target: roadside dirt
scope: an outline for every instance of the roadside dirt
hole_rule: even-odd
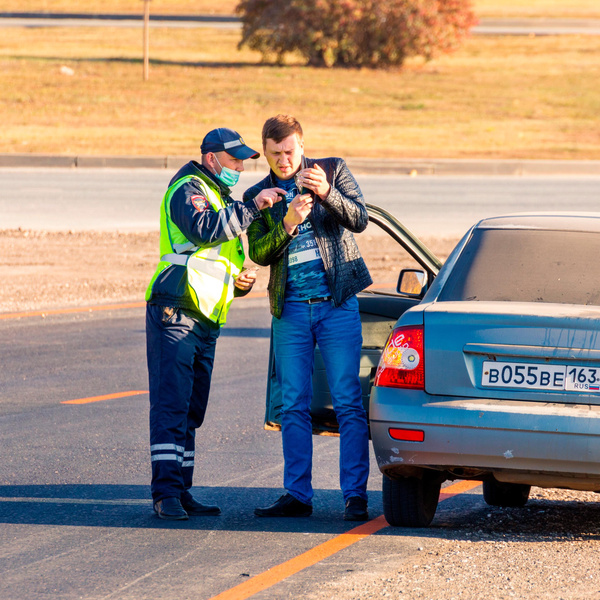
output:
[[[353,572],[333,581],[322,583],[319,592],[305,597],[315,600],[369,600],[381,598],[495,600],[514,598],[541,599],[600,599],[600,496],[593,493],[533,488],[529,502],[524,509],[504,509],[488,507],[457,527],[444,524],[430,529],[410,532],[420,537],[419,552],[396,565],[384,557],[371,565],[359,565]],[[110,303],[143,302],[144,292],[155,267],[158,256],[158,233],[37,232],[16,230],[0,230],[0,314],[102,305]],[[375,281],[394,283],[401,263],[379,237],[365,237],[358,242]],[[440,259],[445,259],[458,240],[454,239],[423,240]],[[260,269],[253,294],[265,294],[268,269]]]
[[[486,507],[457,527],[434,521],[432,529],[412,530],[412,534],[420,536],[417,552],[399,564],[392,566],[387,561],[384,571],[366,572],[357,567],[351,575],[324,584],[318,594],[308,596],[307,600],[341,599],[346,600],[370,600],[388,598],[404,598],[414,600],[494,600],[523,599],[572,600],[600,598],[600,579],[598,567],[600,559],[600,496],[596,493],[532,488],[529,501],[524,508],[505,509],[496,507]],[[399,530],[399,544],[408,530]]]
[[[90,306],[109,303],[143,301],[146,287],[156,265],[158,250],[158,233],[127,234],[88,232],[57,232],[6,230],[0,232],[0,313],[63,308],[78,306]]]
[[[0,313],[7,313],[94,305],[118,302],[143,302],[146,288],[158,261],[158,233],[53,232],[18,230],[0,230]],[[394,256],[398,248],[387,248],[381,237],[366,237],[360,239],[360,246],[375,281],[385,281],[394,286],[400,267],[405,264]],[[457,240],[453,239],[424,240],[441,259],[445,259]],[[268,267],[258,270],[257,282],[252,290],[254,294],[265,294],[269,273]]]

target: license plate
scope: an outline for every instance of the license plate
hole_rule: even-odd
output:
[[[547,365],[527,363],[484,361],[482,375],[482,386],[489,387],[538,389],[542,390],[561,391],[596,394],[600,393],[600,368],[583,366],[567,365]]]

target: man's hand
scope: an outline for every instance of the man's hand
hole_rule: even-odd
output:
[[[296,183],[299,189],[304,188],[308,189],[312,191],[323,200],[327,198],[331,190],[331,186],[328,182],[324,171],[317,163],[313,167],[304,169],[298,172],[295,177]]]
[[[282,189],[277,187],[271,188],[263,189],[254,199],[256,205],[259,210],[272,207],[274,203],[278,202],[283,198],[285,198],[286,192]]]
[[[239,288],[240,290],[247,291],[251,289],[256,281],[257,277],[257,269],[250,268],[243,271],[236,277],[235,282],[235,287]]]
[[[313,205],[313,200],[311,194],[304,194],[300,195],[297,195],[288,206],[288,210],[283,220],[284,227],[289,234],[292,235],[298,226],[306,220],[312,209]]]

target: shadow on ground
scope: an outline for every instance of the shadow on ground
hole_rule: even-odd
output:
[[[161,529],[241,531],[298,532],[341,534],[353,528],[358,524],[342,521],[343,501],[339,490],[315,489],[314,510],[311,518],[288,519],[256,518],[253,513],[254,507],[270,505],[282,493],[280,489],[228,487],[193,488],[194,495],[204,502],[218,504],[223,511],[220,517],[199,517],[180,522],[167,522],[159,520],[152,511],[149,486],[139,485],[17,485],[0,487],[0,523],[15,524]],[[378,535],[417,535],[465,540],[516,541],[524,542],[563,541],[577,539],[600,540],[600,502],[586,502],[531,499],[524,508],[503,508],[487,506],[479,492],[457,495],[441,503],[432,525],[426,529],[384,528]],[[374,518],[383,513],[381,492],[369,491],[370,517]]]
[[[0,523],[9,524],[51,525],[85,527],[161,528],[203,530],[267,531],[284,532],[303,531],[317,533],[342,533],[358,525],[343,521],[343,500],[340,490],[315,490],[314,511],[311,518],[288,519],[256,518],[253,513],[255,507],[269,505],[281,495],[282,489],[229,487],[193,488],[194,495],[205,503],[218,504],[222,510],[222,515],[217,517],[197,517],[181,522],[168,522],[157,519],[152,509],[149,486],[135,485],[18,485],[14,486],[0,486]],[[369,492],[372,517],[378,517],[381,513],[381,492]]]
[[[149,59],[150,66],[170,66],[193,67],[204,67],[221,69],[226,68],[240,69],[241,68],[284,68],[290,66],[298,66],[292,65],[278,64],[274,62],[262,62],[252,61],[244,62],[192,61],[183,61],[160,59]],[[63,62],[68,64],[75,63],[111,63],[139,65],[143,65],[143,58],[109,56],[99,57],[47,56],[21,55],[10,55],[5,58],[12,60],[23,60],[43,62]]]

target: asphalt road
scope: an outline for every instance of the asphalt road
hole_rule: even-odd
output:
[[[258,519],[253,516],[253,507],[270,503],[281,493],[282,461],[279,434],[262,431],[270,319],[263,299],[240,301],[219,341],[210,407],[197,442],[196,495],[206,501],[218,503],[224,512],[221,517],[197,518],[178,524],[161,522],[153,515],[149,498],[149,459],[147,435],[147,393],[82,404],[62,404],[66,401],[147,389],[144,347],[144,312],[140,309],[0,321],[2,376],[0,382],[0,432],[3,448],[0,457],[0,597],[4,600],[142,598],[155,600],[208,599],[353,528],[342,520],[343,501],[338,487],[337,438],[315,438],[315,511],[311,519]],[[446,536],[469,515],[487,510],[478,491],[441,504],[433,529],[418,534],[387,528],[280,582],[251,597],[259,599],[298,598],[319,587],[320,582],[365,569],[376,572],[418,551],[421,536]],[[382,513],[379,474],[373,459],[369,507],[374,518]]]
[[[473,34],[480,35],[600,35],[600,21],[596,19],[534,18],[483,18],[471,30]],[[110,15],[43,13],[0,13],[0,27],[36,27],[142,27],[142,14],[138,15]],[[198,16],[172,16],[151,14],[150,19],[151,27],[188,28],[209,27],[231,29],[241,29],[241,22],[233,16],[202,15]]]
[[[483,177],[376,175],[356,175],[367,201],[391,212],[419,236],[459,236],[481,218],[502,214],[537,210],[560,211],[600,211],[600,176],[503,176]],[[67,230],[148,231],[157,229],[159,205],[167,185],[176,170],[158,169],[118,169],[0,168],[0,229]],[[266,173],[245,171],[234,191],[234,197],[240,200],[244,190],[264,177]]]

